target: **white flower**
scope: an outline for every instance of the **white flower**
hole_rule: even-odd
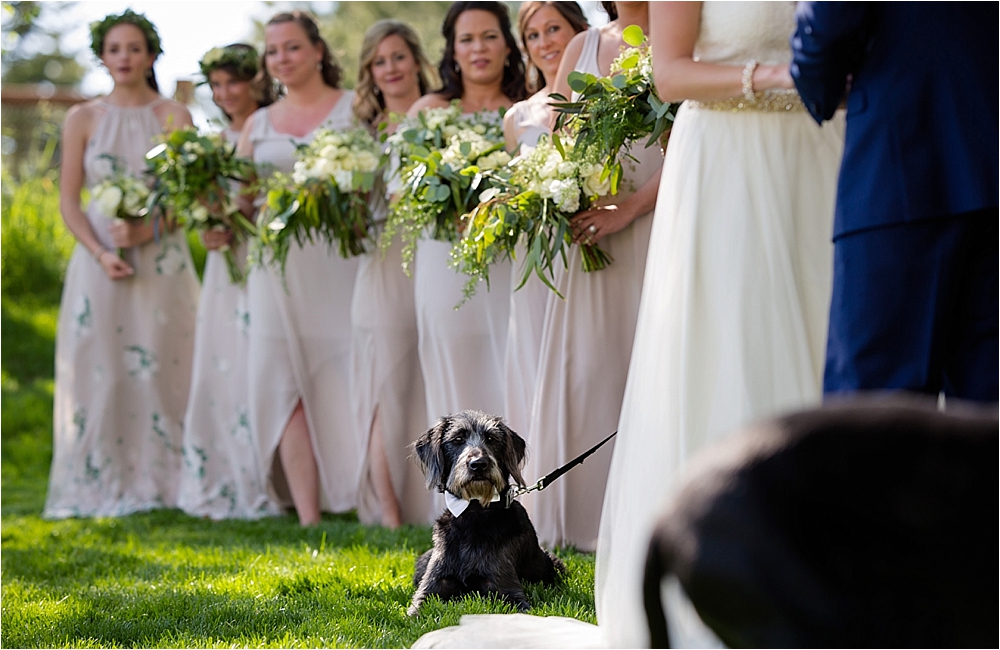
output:
[[[571,180],[554,180],[549,185],[549,190],[555,203],[560,210],[565,213],[572,214],[578,211],[580,206],[579,199],[579,190],[575,182]]]
[[[602,167],[597,165],[593,165],[593,171],[586,176],[583,182],[583,192],[590,198],[597,196],[606,196],[610,190],[610,175],[602,181],[600,177],[603,171]]]
[[[102,184],[95,187],[92,199],[95,202],[101,213],[109,217],[115,217],[118,209],[123,197],[123,193],[121,189],[113,185],[107,184]]]
[[[208,209],[203,205],[197,202],[192,208],[190,212],[190,217],[194,222],[203,223],[207,221],[210,217]]]
[[[454,137],[459,131],[458,126],[449,124],[443,127],[442,132],[446,139],[450,139]]]
[[[576,163],[569,161],[562,161],[557,166],[558,175],[563,178],[575,176],[577,168]]]
[[[482,124],[474,124],[473,129],[477,134],[481,135],[485,135],[485,134],[487,130],[486,126]]]
[[[511,159],[510,155],[505,150],[498,150],[486,156],[481,157],[477,162],[479,167],[484,170],[490,170],[507,164]]]
[[[338,170],[334,172],[333,176],[337,185],[341,192],[347,193],[353,191],[353,173],[350,171],[342,170]]]
[[[562,158],[556,149],[551,149],[538,171],[540,176],[545,179],[549,179],[556,178],[558,174],[559,165],[563,162]]]

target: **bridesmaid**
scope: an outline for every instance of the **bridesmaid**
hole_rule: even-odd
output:
[[[186,415],[183,448],[184,459],[179,492],[179,507],[190,515],[214,518],[254,518],[278,513],[275,505],[268,499],[260,472],[257,444],[249,425],[247,373],[248,318],[246,288],[232,283],[220,247],[232,245],[232,234],[224,229],[204,232],[203,240],[208,252],[203,281],[195,340],[194,367]],[[224,139],[235,145],[249,116],[259,108],[274,103],[273,90],[268,86],[259,94],[252,83],[259,70],[258,54],[253,47],[242,43],[210,50],[200,62],[201,71],[212,91],[214,101],[229,122],[223,133]],[[246,260],[246,245],[239,244],[236,258]]]
[[[555,286],[565,298],[549,294],[544,319],[536,388],[532,406],[528,443],[534,453],[529,458],[524,475],[531,477],[542,476],[587,450],[616,429],[625,386],[640,299],[648,242],[663,156],[657,147],[646,149],[643,142],[635,142],[630,152],[639,162],[624,161],[623,187],[617,196],[573,218],[577,242],[597,242],[615,261],[602,271],[582,273],[579,246],[571,247],[567,268],[557,265]],[[541,543],[548,546],[569,545],[591,552],[596,548],[599,521],[612,449],[602,449],[583,466],[524,503],[534,519]],[[621,35],[624,27],[637,24],[648,34],[647,2],[617,2],[608,4],[613,21],[601,28],[592,28],[572,38],[556,77],[556,92],[570,97],[567,77],[573,69],[605,77],[624,44]]]
[[[145,166],[144,155],[167,129],[192,124],[186,107],[160,96],[152,65],[162,52],[157,30],[143,15],[127,10],[119,15],[110,15],[91,26],[92,48],[115,82],[110,95],[74,107],[68,112],[62,132],[60,206],[64,221],[78,242],[67,268],[56,337],[53,459],[44,516],[50,518],[77,516],[117,516],[176,504],[181,458],[182,423],[189,389],[198,287],[184,234],[165,229],[162,221],[117,220],[92,199],[85,212],[80,202],[83,185],[92,188],[112,173],[111,156],[130,175],[139,178]],[[114,254],[117,247],[127,249],[123,257]]]
[[[508,150],[512,152],[534,146],[542,134],[549,133],[554,114],[548,103],[548,96],[555,91],[555,78],[566,47],[575,34],[585,31],[589,26],[583,11],[576,2],[533,1],[522,4],[518,13],[518,26],[524,51],[528,61],[527,90],[534,93],[527,99],[515,104],[504,116],[504,132]],[[527,438],[531,404],[534,392],[545,307],[550,291],[537,277],[531,277],[521,288],[511,293],[504,368],[505,380],[505,403],[504,416],[509,426]],[[523,276],[523,268],[515,262],[512,266],[511,289],[518,287]],[[520,246],[518,258],[523,260],[526,253]]]
[[[364,523],[378,522],[393,529],[403,523],[427,524],[438,514],[431,509],[431,496],[425,488],[419,468],[408,460],[408,445],[418,436],[427,420],[423,379],[420,369],[413,280],[403,273],[400,256],[401,244],[397,239],[385,255],[375,252],[361,257],[351,311],[353,330],[351,400],[357,413],[357,430],[367,432],[367,453],[358,494],[358,518]],[[436,77],[421,48],[418,37],[411,27],[395,20],[381,20],[369,29],[362,44],[354,107],[355,117],[374,131],[394,132],[397,123],[391,116],[401,116],[430,89],[430,80]],[[372,207],[377,228],[384,224],[387,209],[386,192],[375,190]]]
[[[285,503],[289,495],[302,525],[318,524],[321,510],[341,512],[355,508],[361,458],[361,440],[356,431],[349,394],[350,308],[359,260],[344,259],[324,243],[316,242],[290,248],[284,277],[274,268],[253,269],[248,280],[250,320],[248,371],[251,432],[258,438],[263,471],[273,498]],[[260,169],[267,167],[290,174],[296,145],[309,142],[319,127],[342,129],[351,126],[353,92],[339,89],[341,74],[313,18],[303,12],[278,13],[265,25],[265,46],[261,76],[264,86],[279,82],[286,93],[275,103],[252,114],[242,132],[238,152],[253,159]]]
[[[510,297],[509,268],[498,268],[490,291],[481,290],[459,310],[453,309],[461,296],[465,278],[448,266],[450,243],[427,239],[420,242],[415,265],[415,298],[419,336],[420,359],[423,370],[429,421],[463,409],[476,409],[491,413],[501,413],[504,406],[503,389],[503,362]],[[460,101],[463,113],[487,111],[500,120],[499,112],[525,96],[524,66],[511,31],[507,6],[498,2],[454,2],[450,8],[441,27],[446,44],[439,68],[444,88],[419,100],[409,110],[411,117],[428,108],[447,107],[454,98]]]

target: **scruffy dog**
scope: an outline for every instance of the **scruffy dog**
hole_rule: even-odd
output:
[[[426,480],[427,488],[445,493],[448,509],[436,521],[433,531],[433,548],[417,559],[414,577],[415,592],[408,614],[414,617],[428,595],[437,594],[443,601],[473,593],[483,594],[496,593],[522,611],[530,607],[521,581],[553,584],[566,569],[561,560],[541,548],[534,528],[520,503],[513,500],[507,508],[508,476],[519,486],[525,485],[520,471],[525,455],[525,441],[504,424],[501,418],[474,411],[464,411],[441,419],[412,445]]]

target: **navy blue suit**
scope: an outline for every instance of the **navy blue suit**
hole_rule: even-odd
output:
[[[808,110],[818,122],[829,119],[846,98],[847,120],[846,140],[838,188],[834,230],[835,264],[824,389],[827,394],[860,390],[899,389],[995,402],[998,398],[998,78],[996,63],[997,3],[875,2],[806,2],[798,7],[791,73]]]

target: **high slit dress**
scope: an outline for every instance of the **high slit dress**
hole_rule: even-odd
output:
[[[258,440],[262,474],[266,479],[270,498],[281,505],[290,505],[286,482],[277,457],[278,445],[296,405],[301,399],[320,478],[322,511],[343,512],[355,507],[361,464],[361,436],[355,425],[350,397],[351,306],[359,259],[342,259],[335,247],[317,241],[303,245],[291,244],[283,276],[276,264],[251,270],[248,279],[248,302],[250,315],[248,369],[250,425]],[[277,132],[272,126],[268,107],[253,113],[250,137],[254,160],[261,169],[292,173],[295,145],[311,141],[314,131],[301,138]],[[346,91],[318,128],[344,129],[352,125],[352,91]]]

